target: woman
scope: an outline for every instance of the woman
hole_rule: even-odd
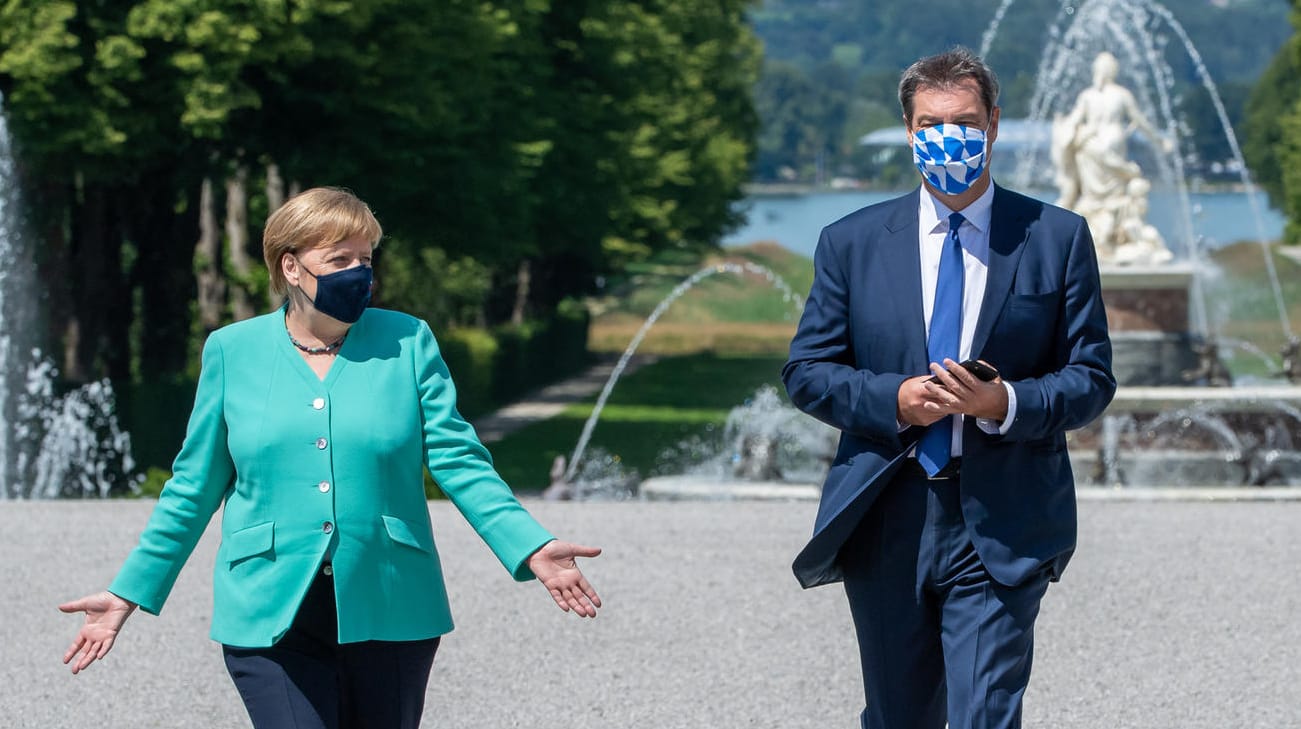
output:
[[[141,538],[108,590],[59,606],[64,612],[85,612],[85,622],[63,659],[75,674],[109,652],[123,623],[137,607],[157,615],[183,565],[221,502],[225,504],[214,581],[213,639],[222,643],[226,664],[256,727],[417,727],[438,638],[453,628],[423,488],[424,466],[516,580],[540,579],[562,610],[593,618],[601,602],[575,564],[575,557],[595,557],[601,550],[558,541],[529,516],[494,470],[488,453],[455,408],[456,393],[431,331],[425,322],[397,312],[367,308],[372,285],[371,256],[382,230],[366,204],[345,190],[317,187],[294,197],[267,219],[263,250],[275,294],[287,296],[283,309],[216,330],[205,343],[195,402],[181,453]]]

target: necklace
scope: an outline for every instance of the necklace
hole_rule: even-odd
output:
[[[332,353],[338,350],[346,338],[346,333],[334,342],[320,347],[310,347],[301,343],[292,336],[286,324],[286,333],[290,341],[296,348],[309,355],[328,354]]]

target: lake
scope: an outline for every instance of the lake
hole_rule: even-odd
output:
[[[739,203],[741,209],[747,212],[747,223],[723,239],[723,245],[742,245],[758,241],[774,241],[795,252],[811,258],[822,227],[861,207],[899,196],[902,192],[835,191],[790,195],[753,195]],[[1204,247],[1213,248],[1244,240],[1279,240],[1286,221],[1279,212],[1269,208],[1265,195],[1259,192],[1254,196],[1261,210],[1259,231],[1252,212],[1252,204],[1247,194],[1231,192],[1190,193],[1194,234],[1202,238]],[[1178,255],[1186,255],[1186,246],[1182,241],[1180,203],[1175,193],[1152,192],[1148,220],[1161,231],[1171,249]],[[1057,196],[1053,191],[1047,191],[1034,196],[1051,201]]]

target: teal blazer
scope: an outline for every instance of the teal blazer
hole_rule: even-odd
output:
[[[371,308],[351,328],[324,382],[315,375],[287,338],[282,309],[214,331],[203,348],[201,373],[184,443],[142,536],[108,590],[157,615],[180,571],[219,505],[224,502],[220,544],[214,569],[212,639],[237,647],[271,646],[287,631],[310,584],[327,558],[333,565],[340,642],[420,640],[443,634],[454,628],[423,488],[424,467],[516,580],[533,579],[526,558],[552,538],[523,508],[493,468],[490,455],[456,409],[456,390],[427,323],[401,313]]]

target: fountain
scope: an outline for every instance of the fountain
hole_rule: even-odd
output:
[[[817,498],[819,489],[813,485],[821,482],[834,457],[838,436],[835,429],[805,415],[787,403],[774,387],[765,384],[746,402],[732,410],[719,438],[712,442],[701,440],[677,445],[672,451],[679,462],[687,464],[680,475],[660,476],[645,480],[640,485],[640,497],[653,500],[727,499],[808,500]]]
[[[25,239],[15,165],[0,96],[0,259],[6,263],[0,269],[0,384],[0,499],[75,497],[105,497],[113,490],[136,486],[129,435],[120,429],[114,416],[114,393],[107,380],[90,383],[63,393],[56,391],[57,369],[28,338],[37,328],[34,307],[36,273]]]
[[[1072,95],[1087,85],[1093,62],[1103,52],[1117,55],[1142,116],[1156,121],[1155,127],[1165,141],[1174,143],[1169,152],[1152,155],[1162,185],[1177,192],[1182,213],[1176,231],[1164,231],[1179,243],[1190,276],[1193,272],[1190,329],[1195,336],[1221,341],[1216,322],[1207,312],[1203,280],[1208,272],[1203,241],[1196,233],[1188,197],[1189,183],[1185,163],[1193,151],[1178,147],[1187,126],[1178,119],[1172,67],[1164,55],[1168,40],[1164,33],[1172,33],[1195,69],[1199,80],[1214,107],[1251,210],[1274,303],[1286,341],[1294,339],[1279,280],[1268,248],[1260,201],[1218,90],[1190,37],[1168,8],[1155,0],[1064,0],[1050,28],[1030,105],[1029,120],[1042,121],[1067,112]],[[1039,151],[1029,145],[1020,151],[1014,185],[1024,188],[1043,181],[1035,178],[1034,169],[1055,169],[1054,165],[1043,165]],[[998,23],[1015,0],[1003,0],[983,38],[981,53],[987,53],[997,36]]]
[[[1193,223],[1186,163],[1193,152],[1180,148],[1186,126],[1179,121],[1171,67],[1164,54],[1170,35],[1187,56],[1215,108],[1254,215],[1258,241],[1284,341],[1296,343],[1263,225],[1260,204],[1216,87],[1190,38],[1169,10],[1157,0],[1064,0],[1048,34],[1029,114],[1031,121],[1054,120],[1053,163],[1046,166],[1033,146],[1020,150],[1014,187],[1035,185],[1034,170],[1055,169],[1063,203],[1086,215],[1095,231],[1120,391],[1100,422],[1068,436],[1079,482],[1114,486],[1143,484],[1272,485],[1301,483],[1301,461],[1295,451],[1301,437],[1301,388],[1245,382],[1226,389],[1233,379],[1224,361],[1241,354],[1260,359],[1293,382],[1298,358],[1284,351],[1281,366],[1252,343],[1226,338],[1211,305],[1214,272]],[[1090,102],[1113,113],[1127,107],[1127,126],[1117,128],[1120,150],[1131,129],[1145,127],[1159,184],[1177,192],[1183,213],[1175,230],[1157,232],[1133,216],[1144,211],[1148,186],[1135,164],[1124,159],[1086,161],[1095,168],[1110,167],[1093,189],[1113,188],[1113,196],[1088,199],[1082,174],[1071,175],[1072,154],[1087,153],[1069,147]],[[1015,0],[1003,0],[982,40],[984,54],[996,40],[998,24]],[[1116,71],[1124,70],[1127,89],[1115,84]],[[1179,256],[1171,256],[1164,243],[1169,241]]]
[[[551,484],[543,495],[548,499],[613,498],[625,498],[630,491],[629,479],[616,459],[606,454],[584,460],[584,455],[602,411],[617,382],[646,335],[663,314],[682,296],[703,280],[724,273],[742,276],[748,273],[757,276],[781,293],[783,300],[792,304],[793,309],[797,311],[803,306],[802,299],[778,274],[764,266],[751,262],[738,263],[724,262],[700,269],[679,283],[656,306],[622,353],[600,393],[592,412],[585,422],[566,469],[559,458],[553,466]]]
[[[1067,435],[1078,483],[1120,490],[1146,486],[1215,486],[1217,494],[1267,493],[1224,488],[1301,485],[1301,388],[1290,385],[1301,377],[1301,344],[1293,333],[1264,228],[1259,200],[1215,84],[1184,29],[1166,7],[1155,0],[1062,0],[1042,56],[1030,113],[1031,123],[1053,120],[1064,133],[1080,123],[1089,102],[1077,100],[1090,82],[1110,102],[1124,102],[1130,113],[1119,133],[1120,150],[1133,127],[1148,126],[1148,159],[1155,168],[1151,183],[1135,163],[1120,158],[1115,166],[1115,199],[1085,199],[1082,210],[1097,229],[1104,293],[1116,354],[1115,371],[1122,386],[1107,413],[1090,427]],[[1222,334],[1210,284],[1215,275],[1193,221],[1186,164],[1193,152],[1184,146],[1186,126],[1178,119],[1173,71],[1164,56],[1169,36],[1188,57],[1214,106],[1253,211],[1270,292],[1287,348],[1275,359],[1250,342],[1229,339]],[[1013,188],[1032,189],[1056,181],[1068,206],[1082,202],[1061,165],[1046,165],[1033,144],[1024,146],[1018,156]],[[689,476],[653,479],[640,485],[643,497],[690,498],[746,495],[715,468],[711,486]],[[1145,222],[1146,196],[1154,183],[1178,195],[1181,220],[1170,230],[1157,230]],[[1233,380],[1225,361],[1243,355],[1262,361],[1289,384]],[[1014,0],[1002,0],[982,38],[981,56],[987,55]],[[1070,134],[1057,138],[1055,161],[1070,164]],[[1122,68],[1127,89],[1107,87]],[[1057,181],[1034,175],[1039,170],[1058,170]],[[751,464],[764,476],[763,457]],[[789,486],[785,493],[811,498]]]

